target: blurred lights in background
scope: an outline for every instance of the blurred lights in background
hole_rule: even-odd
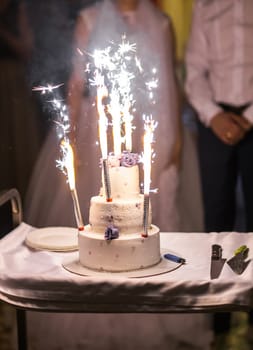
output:
[[[175,32],[176,37],[176,41],[177,57],[178,61],[182,61],[184,58],[185,48],[189,33],[191,21],[192,8],[194,0],[152,0],[155,4],[167,14],[171,17],[173,24]]]

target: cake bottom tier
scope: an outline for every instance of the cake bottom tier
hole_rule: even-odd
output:
[[[85,231],[79,232],[78,240],[79,242],[79,258],[81,265],[94,270],[116,272],[131,271],[150,267],[159,263],[161,259],[160,248],[160,239],[159,228],[154,225],[152,225],[148,232],[148,237],[145,238],[139,233],[128,235],[123,235],[116,239],[110,240],[105,240],[102,234],[92,232],[89,225],[85,227]]]

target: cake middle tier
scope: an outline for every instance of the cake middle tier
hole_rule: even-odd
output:
[[[89,218],[89,222],[93,231],[99,233],[104,234],[107,227],[111,224],[118,228],[120,235],[124,234],[139,233],[143,233],[143,224],[144,202],[144,196],[140,194],[134,199],[129,200],[123,199],[119,199],[112,202],[106,202],[103,196],[95,196],[91,198],[90,211]],[[149,208],[149,225],[151,225],[151,208]]]

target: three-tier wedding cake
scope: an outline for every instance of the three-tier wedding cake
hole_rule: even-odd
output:
[[[144,208],[144,195],[140,194],[139,177],[139,165],[128,160],[135,155],[131,154],[123,154],[119,164],[111,164],[109,159],[108,167],[111,189],[111,200],[107,201],[104,181],[99,195],[92,197],[90,202],[89,225],[85,226],[84,230],[79,232],[79,257],[81,265],[95,270],[116,272],[137,270],[153,266],[159,263],[161,259],[159,230],[156,226],[151,224],[151,210],[149,210],[147,235],[144,234],[143,220]],[[126,162],[123,160],[127,158]]]

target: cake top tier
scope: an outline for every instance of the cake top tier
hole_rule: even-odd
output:
[[[126,200],[130,200],[134,199],[138,197],[140,193],[139,176],[139,169],[138,165],[135,165],[131,167],[120,166],[112,167],[109,166],[109,176],[111,188],[111,194],[113,201],[122,200],[122,199]],[[102,181],[103,185],[101,191],[102,196],[105,197],[106,195],[104,180],[104,176]]]

